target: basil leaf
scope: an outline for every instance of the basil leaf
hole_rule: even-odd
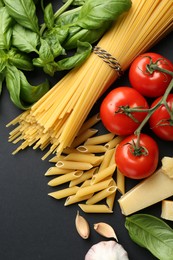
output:
[[[21,88],[20,79],[20,75],[19,71],[16,67],[12,66],[8,66],[6,72],[6,84],[8,91],[9,92],[11,101],[19,108],[25,110],[29,108],[29,106],[24,104],[23,103],[20,98],[20,92]]]
[[[3,0],[0,0],[0,8],[4,6],[4,4]]]
[[[19,69],[30,71],[33,70],[33,65],[31,60],[25,53],[21,52],[14,48],[11,48],[8,52],[8,61],[10,65],[14,65],[15,66]]]
[[[82,7],[78,19],[77,24],[83,28],[88,29],[97,29],[103,27],[104,27],[105,21],[113,21],[117,19],[119,15],[126,11],[130,9],[131,5],[132,5],[131,0],[120,0],[122,1],[116,0],[109,0],[105,1],[101,0],[88,0]]]
[[[6,7],[2,7],[1,9],[0,7],[0,48],[3,49],[7,49],[7,51],[10,47],[11,43],[12,27],[13,20],[12,19],[9,15]]]
[[[37,86],[31,86],[28,82],[24,74],[14,66],[8,66],[6,72],[6,85],[10,95],[10,97],[13,103],[19,108],[23,110],[26,110],[31,107],[31,105],[43,96],[49,89],[49,85],[47,81]]]
[[[39,55],[40,59],[46,62],[46,63],[50,62],[54,60],[54,56],[51,48],[47,41],[44,39],[39,40],[41,41],[41,45],[39,51]]]
[[[33,52],[38,52],[37,49],[37,47],[39,43],[39,38],[38,34],[21,26],[18,24],[16,24],[13,28],[13,34],[12,41],[12,45],[16,47],[21,51],[28,53]]]
[[[56,33],[52,33],[48,35],[45,39],[50,48],[54,58],[60,55],[65,55],[65,51],[64,49],[61,45],[58,39],[57,34],[58,33],[54,34]]]
[[[0,73],[0,96],[2,92],[2,86],[4,79],[4,73]]]
[[[48,29],[51,29],[54,25],[54,15],[53,8],[51,3],[50,3],[45,7],[44,12],[44,18],[45,24]]]
[[[58,68],[57,70],[59,71],[62,70],[69,70],[73,68],[81,65],[89,56],[92,50],[92,47],[90,43],[84,42],[78,42],[78,47],[76,53],[72,56],[61,60],[57,62]]]
[[[129,217],[126,217],[125,226],[127,229],[132,240],[140,246],[145,248],[149,250],[154,256],[161,260],[172,260],[173,258],[173,231],[165,222],[158,218],[151,215],[145,214],[136,214]]]
[[[55,21],[56,25],[58,26],[62,26],[66,25],[71,24],[77,21],[81,8],[82,7],[77,7],[79,8],[75,8],[67,11],[61,14]]]
[[[0,72],[1,74],[6,67],[8,63],[8,57],[7,53],[3,50],[0,49]]]
[[[80,27],[75,27],[70,28],[69,32],[69,36],[65,42],[64,41],[63,47],[68,50],[71,49],[76,48],[77,44],[77,41],[89,42],[91,44],[95,42],[100,39],[100,37],[104,34],[105,30],[109,28],[110,24],[109,22],[105,22],[105,23],[104,27],[100,28],[99,30],[97,29],[90,30],[86,29],[79,29]],[[76,28],[76,31],[73,29]],[[78,32],[77,29],[77,28],[78,28]]]
[[[49,84],[47,80],[39,85],[33,86],[28,82],[24,74],[20,71],[21,88],[20,96],[23,101],[28,103],[32,104],[40,99],[49,89]]]
[[[33,31],[39,34],[39,30],[38,19],[36,13],[36,8],[34,2],[31,0],[17,0],[13,1],[9,0],[4,0],[4,4],[5,4],[9,13],[20,25],[32,30]]]

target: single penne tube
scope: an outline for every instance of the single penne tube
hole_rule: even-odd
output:
[[[117,187],[118,191],[122,194],[125,194],[125,176],[121,173],[119,169],[117,167],[117,174],[116,179]]]
[[[114,148],[113,151],[112,156],[109,162],[109,166],[116,164],[115,163],[115,154],[116,148]]]
[[[106,198],[112,194],[116,192],[117,187],[115,186],[111,186],[107,188],[98,192],[85,202],[87,203],[85,204],[91,205],[96,204],[96,203],[101,201]]]
[[[62,169],[55,166],[53,167],[51,167],[46,171],[45,176],[58,175],[69,173],[71,171],[68,169]]]
[[[48,195],[56,199],[60,199],[70,196],[74,194],[76,194],[76,193],[80,187],[76,186],[72,186],[74,187],[70,187],[53,192],[49,193],[48,194]]]
[[[60,160],[62,160],[66,157],[61,155],[62,156],[59,156],[56,155],[50,159],[49,162],[51,162],[55,163]]]
[[[107,151],[107,148],[105,146],[101,145],[80,145],[82,146],[78,146],[76,149],[81,152],[84,153],[103,153]]]
[[[88,170],[92,168],[93,167],[92,164],[84,162],[70,161],[65,160],[61,160],[56,163],[56,167],[63,169],[78,170]]]
[[[84,204],[78,204],[78,205],[81,209],[82,210],[86,213],[113,213],[113,212],[107,205],[101,204],[90,205]]]
[[[82,144],[83,143],[89,138],[97,133],[99,131],[96,129],[89,128],[91,129],[88,129],[84,132],[77,136],[74,140],[71,145],[71,147],[76,147]]]
[[[49,181],[48,184],[50,186],[57,186],[70,181],[74,179],[79,178],[83,173],[83,171],[75,171],[68,173],[57,177]]]
[[[72,187],[84,182],[89,179],[91,179],[93,175],[97,169],[98,168],[93,168],[89,170],[84,172],[81,177],[78,178],[71,181],[69,185],[69,187]]]
[[[106,199],[106,203],[108,207],[109,207],[112,211],[114,206],[116,194],[117,188],[116,182],[113,180],[112,185],[113,187],[113,185],[116,186],[116,191],[108,196]]]
[[[76,153],[72,153],[68,155],[64,158],[64,160],[71,161],[81,162],[85,162],[89,163],[93,165],[97,165],[100,164],[103,159],[103,156],[96,156],[93,154]]]
[[[87,195],[86,195],[82,197],[77,197],[76,195],[72,195],[68,197],[67,198],[65,202],[64,206],[68,206],[82,201],[86,201],[88,199],[93,195],[91,194]]]
[[[102,182],[91,185],[84,187],[81,188],[77,191],[76,196],[80,197],[93,193],[97,192],[106,188],[109,186],[112,180],[113,179],[107,179],[109,180],[102,181]]]
[[[104,155],[103,158],[103,159],[100,165],[99,170],[100,171],[108,167],[110,164],[111,159],[114,153],[114,149],[109,149],[111,150],[107,150]]]
[[[86,130],[92,127],[100,121],[101,119],[99,115],[99,113],[98,113],[94,115],[84,122],[77,135],[80,135],[81,134]]]
[[[106,178],[108,177],[112,177],[113,173],[115,172],[116,166],[115,164],[112,165],[100,171],[92,177],[91,184],[95,184],[100,182]]]
[[[107,149],[111,149],[116,147],[124,138],[123,136],[117,136],[115,137],[111,140],[105,144],[105,146]]]
[[[80,187],[81,188],[88,186],[92,185],[91,184],[91,179],[87,179],[89,180],[85,180]]]
[[[64,148],[62,153],[66,155],[73,153],[80,153],[77,149],[70,147],[66,147],[65,150]]]
[[[92,145],[103,144],[108,142],[113,139],[115,135],[111,133],[107,133],[107,134],[100,135],[93,137],[89,138],[85,141],[84,145]]]

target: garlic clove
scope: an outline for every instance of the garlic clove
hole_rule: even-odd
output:
[[[115,241],[109,240],[111,241],[102,241],[96,244],[95,244],[90,248],[85,256],[85,260],[123,260],[129,260],[127,252],[123,247],[123,246]]]
[[[98,233],[103,236],[107,238],[115,238],[118,243],[118,239],[113,228],[108,224],[103,222],[101,222],[99,223],[94,224],[94,228],[96,231]]]
[[[79,212],[78,210],[75,221],[76,229],[78,233],[83,239],[87,239],[89,237],[90,233],[90,228],[88,223],[85,218],[80,215]]]

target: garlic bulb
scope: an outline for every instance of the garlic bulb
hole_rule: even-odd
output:
[[[108,241],[102,241],[92,246],[87,253],[85,257],[85,260],[129,260],[128,255],[124,248],[118,243],[112,240]]]

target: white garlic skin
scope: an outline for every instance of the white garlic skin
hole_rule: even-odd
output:
[[[92,246],[87,253],[85,257],[85,260],[129,260],[128,255],[124,248],[118,243],[112,240],[108,241],[102,241]]]

